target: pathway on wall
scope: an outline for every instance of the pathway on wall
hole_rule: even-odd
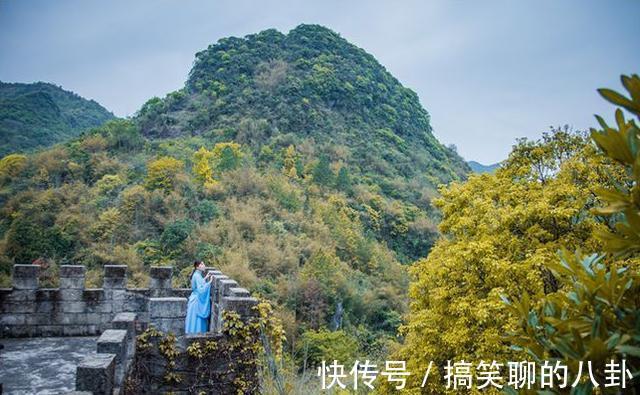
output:
[[[50,338],[30,338],[0,339],[0,344],[4,344],[4,349],[0,350],[0,380],[5,394],[58,394],[75,389],[76,364],[88,354],[96,352],[96,337],[52,337]]]

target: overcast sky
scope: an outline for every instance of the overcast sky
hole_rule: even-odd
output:
[[[620,89],[619,74],[640,73],[640,0],[593,1],[513,1],[509,0],[465,1],[458,0],[428,1],[246,1],[242,0],[224,1],[133,1],[36,1],[0,0],[0,80],[7,82],[51,82],[98,102],[118,116],[130,116],[150,97],[164,95],[183,86],[196,53],[222,37],[246,35],[270,28],[286,32],[301,23],[316,23],[329,27],[351,42],[372,54],[406,86],[417,92],[423,105],[430,112],[436,136],[445,144],[455,144],[466,159],[489,163],[503,160],[517,137],[537,138],[552,125],[569,124],[578,129],[594,126],[593,113],[599,113],[611,119],[612,108],[597,95],[596,88],[609,87]]]

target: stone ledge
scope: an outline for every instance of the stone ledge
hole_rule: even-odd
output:
[[[63,265],[61,266],[60,267],[60,278],[64,277],[68,278],[75,277],[83,277],[84,279],[86,267],[82,265]]]
[[[225,296],[222,300],[221,306],[223,311],[234,311],[238,313],[241,317],[252,317],[257,316],[258,313],[252,308],[258,304],[258,299],[251,297],[245,297]]]
[[[232,287],[234,288],[230,288],[230,296],[241,297],[248,297],[250,296],[250,292],[247,289],[239,287]]]
[[[97,341],[97,354],[114,354],[115,356],[116,363],[120,363],[124,360],[126,351],[127,330],[111,329],[106,329]]]
[[[39,280],[38,278],[40,270],[40,265],[30,265],[18,264],[13,266],[13,277],[12,283],[14,289],[37,289],[39,286]]]
[[[115,372],[115,360],[116,356],[113,354],[93,354],[85,357],[78,365],[76,369],[76,391],[89,391],[95,394],[112,394],[114,386]]]
[[[153,321],[154,318],[186,318],[187,300],[188,299],[179,297],[164,297],[160,298],[149,298],[149,309],[150,317]]]

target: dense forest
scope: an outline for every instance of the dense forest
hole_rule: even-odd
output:
[[[640,177],[640,131],[634,119],[626,119],[623,109],[640,119],[640,76],[621,77],[629,97],[608,89],[600,89],[602,96],[617,106],[614,126],[597,117],[600,127],[587,134],[564,128],[553,129],[537,141],[521,139],[494,174],[473,175],[465,182],[456,182],[440,189],[441,197],[434,201],[444,215],[439,227],[442,235],[428,256],[411,265],[410,306],[406,324],[399,328],[405,342],[394,354],[394,358],[405,360],[410,371],[425,372],[431,361],[442,370],[423,386],[419,375],[410,377],[406,393],[443,393],[446,385],[442,368],[449,361],[468,361],[476,368],[480,362],[502,364],[502,389],[491,385],[484,391],[513,394],[619,394],[620,386],[602,387],[608,376],[606,364],[624,360],[635,381],[627,381],[626,393],[638,393],[640,386],[637,378],[640,365],[640,199],[638,193]],[[589,379],[584,378],[570,386],[540,389],[541,371],[539,367],[532,376],[536,384],[530,389],[507,383],[506,361],[529,361],[565,365],[572,380],[581,375],[578,361],[591,361],[593,377],[600,389]],[[448,389],[452,393],[477,393],[479,382],[471,388]]]
[[[84,130],[101,125],[106,121],[115,118],[111,113],[94,101],[85,99],[73,93],[51,84],[40,82],[31,84],[15,83],[5,83],[0,81],[0,134],[2,138],[0,144],[0,157],[13,152],[25,152],[41,147],[46,147],[76,137]]]
[[[184,89],[148,101],[133,118],[113,120],[51,148],[26,155],[17,153],[5,156],[0,163],[0,283],[8,286],[12,263],[38,262],[47,268],[42,282],[54,285],[60,264],[81,263],[88,267],[88,286],[100,286],[103,264],[128,264],[131,286],[145,286],[149,265],[172,265],[179,270],[175,286],[186,286],[193,259],[202,259],[233,277],[256,295],[271,300],[286,332],[287,358],[301,368],[312,366],[328,354],[347,359],[359,353],[381,358],[396,342],[396,331],[406,310],[407,264],[427,254],[437,236],[438,213],[431,204],[440,184],[463,179],[470,169],[455,152],[439,143],[433,136],[428,116],[415,93],[404,87],[371,56],[323,26],[302,25],[285,34],[270,30],[243,38],[225,38],[198,54]]]

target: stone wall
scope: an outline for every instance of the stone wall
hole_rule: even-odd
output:
[[[14,287],[0,290],[0,337],[33,337],[98,335],[108,328],[112,319],[120,312],[132,312],[138,314],[142,323],[148,322],[148,303],[152,289],[134,289],[126,288],[127,267],[123,265],[104,265],[104,279],[102,288],[88,289],[84,287],[85,277],[85,267],[78,265],[64,265],[60,267],[60,288],[40,288],[38,283],[39,265],[15,265],[12,279]],[[184,295],[183,290],[170,290],[180,295]],[[161,272],[172,268],[159,268]]]
[[[129,312],[137,314],[139,325],[144,326],[153,320],[157,328],[165,332],[172,331],[179,335],[183,329],[187,299],[191,289],[174,289],[171,285],[173,267],[150,267],[150,288],[127,288],[127,267],[123,265],[104,265],[103,288],[89,289],[84,288],[85,276],[85,267],[78,265],[64,265],[60,267],[60,288],[40,288],[38,283],[39,265],[15,265],[13,272],[13,288],[0,288],[0,337],[33,337],[98,335],[110,327],[111,320],[120,312]],[[215,275],[212,285],[212,315],[211,328],[219,330],[221,313],[229,305],[233,309],[241,308],[249,294],[247,290],[239,287],[237,283],[218,271],[211,269]]]
[[[150,373],[148,391],[186,390],[184,386],[173,387],[163,384],[164,367],[157,355],[147,355],[144,361],[136,360],[135,346],[136,336],[150,326],[165,333],[172,333],[177,337],[180,354],[177,359],[180,373],[186,377],[197,374],[184,350],[190,343],[215,338],[222,343],[227,340],[222,332],[224,311],[235,311],[243,320],[253,316],[257,300],[249,296],[249,292],[219,271],[212,269],[213,277],[211,292],[212,310],[209,333],[185,336],[184,329],[188,297],[192,290],[172,288],[172,267],[150,267],[150,287],[142,289],[127,288],[127,267],[123,265],[104,265],[103,288],[85,289],[85,267],[78,265],[60,266],[60,288],[40,288],[38,281],[40,267],[36,265],[14,265],[12,281],[13,288],[0,289],[0,337],[31,337],[101,335],[96,344],[96,352],[89,355],[78,365],[76,373],[76,390],[96,393],[120,393],[124,391],[123,385],[135,360],[153,367]],[[230,376],[221,374],[215,377],[217,392],[224,393]],[[250,382],[257,380],[256,372],[236,372],[231,378],[242,376],[242,380]],[[226,372],[225,360],[227,356],[221,356],[219,371]]]

